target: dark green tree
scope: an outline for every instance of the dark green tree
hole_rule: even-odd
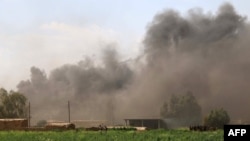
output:
[[[0,118],[22,118],[27,116],[27,111],[26,102],[27,100],[25,96],[17,92],[11,91],[8,93],[5,89],[1,88],[0,91]]]
[[[5,107],[3,103],[4,99],[7,97],[8,93],[5,89],[1,88],[0,89],[0,118],[4,118],[5,117],[5,113],[4,109]]]
[[[211,110],[208,116],[206,116],[204,120],[204,124],[208,126],[215,127],[221,129],[225,126],[224,125],[229,123],[230,121],[230,117],[227,112],[227,111],[222,108],[220,109]]]
[[[161,108],[161,113],[160,113],[163,118],[169,118],[177,120],[180,124],[182,126],[187,126],[201,123],[201,108],[196,99],[193,95],[192,92],[188,92],[184,95],[173,95],[170,97],[169,104],[166,101]]]

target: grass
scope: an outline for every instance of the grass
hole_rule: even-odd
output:
[[[73,131],[36,131],[38,132],[32,131],[0,131],[0,140],[3,141],[223,141],[223,130],[221,130],[210,132],[198,132],[186,130],[159,130],[143,131],[137,132],[139,131],[117,131],[113,130],[111,131],[107,131],[107,133],[104,133],[92,131],[77,131],[79,132]]]

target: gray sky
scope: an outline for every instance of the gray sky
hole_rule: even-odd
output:
[[[224,2],[230,2],[241,15],[250,16],[250,8],[249,10],[250,1],[242,0],[171,0],[136,0],[107,0],[103,1],[91,0],[6,0],[0,0],[0,87],[4,87],[8,90],[13,89],[15,90],[17,85],[20,80],[28,79],[31,66],[36,66],[42,69],[48,74],[52,69],[67,63],[75,63],[87,56],[93,57],[91,58],[98,60],[100,53],[105,46],[111,43],[115,43],[118,51],[123,59],[132,58],[136,56],[141,52],[143,47],[141,43],[148,23],[153,19],[154,15],[164,10],[169,8],[177,10],[183,15],[190,9],[195,8],[202,8],[204,13],[216,13],[216,9]]]

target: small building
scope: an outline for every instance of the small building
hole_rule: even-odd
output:
[[[238,120],[234,119],[229,121],[231,122],[228,124],[235,124],[246,125],[250,123],[250,121],[243,120],[241,119],[236,119]]]
[[[108,121],[104,120],[75,120],[71,122],[74,123],[76,128],[88,128],[95,127],[99,127],[99,125],[108,125]]]
[[[166,123],[161,119],[159,118],[132,118],[134,119],[130,118],[132,119],[124,119],[125,121],[126,126],[141,127],[145,127],[149,129],[159,129],[161,128],[166,129],[167,127]]]
[[[23,129],[28,127],[28,119],[0,119],[0,130],[14,130]]]
[[[66,130],[75,129],[75,125],[72,123],[68,123],[66,122],[62,123],[64,122],[58,123],[60,122],[56,123],[47,123],[47,126],[46,124],[45,129],[49,129],[47,130],[54,129],[59,129]]]

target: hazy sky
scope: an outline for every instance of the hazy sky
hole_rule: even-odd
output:
[[[154,15],[164,10],[169,8],[177,10],[183,15],[191,8],[202,8],[204,13],[216,13],[216,9],[224,2],[230,2],[241,15],[250,16],[250,8],[249,10],[250,1],[242,0],[230,0],[226,1],[222,0],[142,0],[91,0],[0,0],[0,87],[4,87],[8,90],[12,89],[16,90],[16,86],[20,80],[28,79],[30,74],[30,67],[33,66],[39,67],[49,74],[50,70],[67,63],[75,63],[87,56],[91,57],[98,60],[100,53],[104,47],[110,44],[115,44],[118,51],[124,59],[136,57],[142,50],[143,46],[141,43],[148,23],[153,19]]]

